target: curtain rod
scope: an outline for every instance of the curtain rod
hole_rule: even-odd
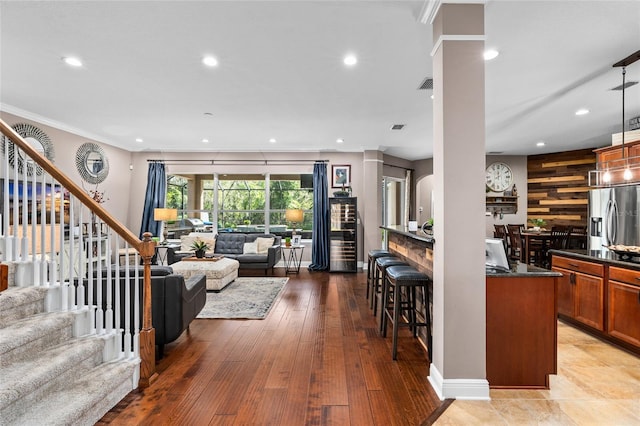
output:
[[[416,170],[412,168],[402,167],[404,166],[399,166],[391,164],[383,163],[384,167],[385,166],[391,167],[398,168],[406,170],[414,171]]]
[[[330,160],[280,160],[274,159],[266,160],[204,160],[200,159],[190,160],[177,159],[169,160],[162,160],[150,159],[146,162],[157,162],[167,164],[181,164],[204,165],[236,165],[240,164],[247,165],[256,165],[260,166],[265,165],[285,165],[298,164],[319,163],[322,162],[327,164]]]

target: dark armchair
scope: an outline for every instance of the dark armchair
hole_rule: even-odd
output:
[[[172,267],[155,265],[151,267],[152,309],[152,324],[155,330],[155,339],[158,357],[162,358],[164,351],[164,345],[177,339],[189,326],[191,322],[200,313],[206,302],[206,278],[204,274],[194,275],[187,279],[181,275],[173,274]],[[124,303],[124,294],[126,269],[122,268],[120,272],[120,295],[122,306]],[[135,267],[130,267],[130,295],[134,295]],[[140,283],[140,300],[143,300],[143,268],[138,266]],[[103,272],[102,282],[103,294],[103,300],[106,300],[105,286],[106,282],[105,272]],[[124,312],[121,312],[120,324],[124,327]],[[142,305],[140,305],[140,323],[142,326]],[[134,303],[132,296],[131,301],[131,308],[133,313]],[[94,276],[98,275],[96,270]]]

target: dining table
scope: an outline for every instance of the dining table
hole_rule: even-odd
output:
[[[542,229],[538,230],[530,229],[526,229],[521,232],[523,250],[521,254],[521,261],[526,264],[530,264],[531,260],[531,253],[534,247],[542,253],[545,253],[549,249],[553,239],[554,238],[550,230]],[[580,232],[572,232],[569,236],[569,245],[572,245],[572,241],[577,241],[579,246],[580,245],[586,244],[586,233]],[[543,265],[540,261],[541,259],[536,259],[536,264]]]
[[[530,264],[531,260],[531,252],[533,249],[535,242],[539,242],[541,246],[541,252],[544,253],[547,247],[548,249],[549,243],[552,239],[552,235],[550,230],[539,230],[528,229],[521,231],[522,245],[523,249],[521,255],[521,261],[526,264]],[[537,264],[541,264],[540,259],[536,259]],[[540,250],[539,245],[536,249]]]

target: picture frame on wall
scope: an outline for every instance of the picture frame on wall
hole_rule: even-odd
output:
[[[332,165],[332,188],[338,188],[347,187],[351,185],[350,175],[351,167],[350,165]]]

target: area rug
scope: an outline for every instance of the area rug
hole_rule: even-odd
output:
[[[268,313],[274,301],[288,280],[288,277],[240,277],[219,292],[207,292],[207,302],[197,318],[216,319],[264,319]]]

